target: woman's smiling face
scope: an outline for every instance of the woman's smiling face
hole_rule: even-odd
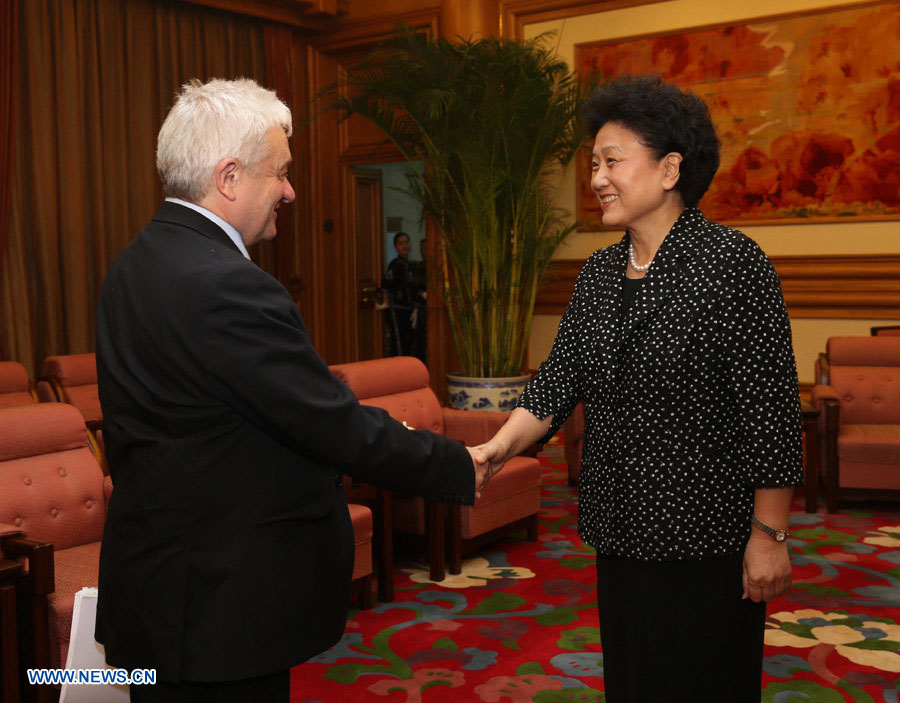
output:
[[[652,218],[667,202],[667,196],[674,186],[670,173],[667,177],[667,157],[657,160],[649,148],[643,145],[638,134],[619,123],[609,121],[597,133],[592,153],[592,166],[591,187],[603,208],[602,220],[605,227],[630,228],[635,227],[648,217]]]

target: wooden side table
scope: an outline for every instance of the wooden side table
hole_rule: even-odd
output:
[[[809,402],[801,400],[802,416],[802,427],[805,438],[805,509],[807,513],[815,513],[817,509],[817,501],[820,473],[818,429],[819,410]]]
[[[17,625],[16,593],[15,586],[23,571],[22,564],[17,561],[7,560],[0,557],[0,703],[17,703],[19,699],[19,679]]]

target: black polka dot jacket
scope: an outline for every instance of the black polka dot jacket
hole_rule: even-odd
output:
[[[621,300],[629,237],[592,255],[581,271],[550,354],[520,398],[519,405],[541,419],[553,414],[553,423],[543,442],[552,437],[580,400],[585,404],[585,430],[581,474],[579,528],[582,539],[603,554],[655,561],[694,559],[738,553],[749,538],[755,488],[796,486],[802,483],[801,410],[789,322],[777,273],[758,245],[739,231],[707,220],[697,208],[685,209],[661,245],[634,301],[622,319]]]

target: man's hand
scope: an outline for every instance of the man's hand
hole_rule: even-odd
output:
[[[483,491],[491,477],[490,466],[483,452],[478,448],[466,447],[473,461],[475,472],[475,496],[476,500],[481,497],[481,491]]]
[[[755,602],[765,601],[769,602],[786,591],[790,587],[792,580],[791,566],[786,543],[778,543],[768,536],[758,535],[754,532],[745,549],[743,565],[743,598],[749,598]]]

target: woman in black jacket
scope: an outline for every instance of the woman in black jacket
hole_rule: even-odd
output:
[[[598,89],[584,104],[584,114],[594,141],[591,185],[602,206],[604,226],[627,230],[621,241],[592,255],[581,272],[549,357],[522,395],[508,422],[484,448],[496,470],[530,443],[550,439],[579,401],[585,403],[586,425],[581,475],[579,529],[582,539],[597,549],[598,599],[607,703],[666,701],[759,702],[766,603],[789,588],[792,574],[785,541],[792,487],[802,482],[799,396],[789,322],[776,272],[760,248],[741,232],[707,220],[697,207],[719,165],[719,142],[706,105],[695,95],[653,77],[624,76]]]

